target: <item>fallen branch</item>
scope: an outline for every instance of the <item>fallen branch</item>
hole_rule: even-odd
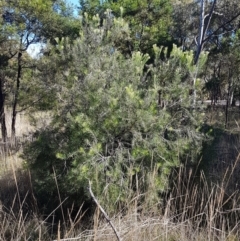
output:
[[[91,196],[96,204],[99,208],[103,214],[105,218],[110,225],[114,232],[116,236],[118,241],[122,241],[122,240],[119,235],[116,229],[107,214],[99,203],[95,196],[94,195],[91,188],[91,183],[89,180],[89,191]]]

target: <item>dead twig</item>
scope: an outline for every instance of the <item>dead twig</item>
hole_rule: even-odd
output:
[[[118,233],[111,220],[107,214],[99,203],[95,196],[94,195],[91,188],[91,183],[89,180],[89,189],[88,187],[91,196],[96,204],[99,208],[103,214],[105,218],[110,225],[114,232],[116,236],[118,241],[122,241],[122,239],[121,239],[119,234]]]

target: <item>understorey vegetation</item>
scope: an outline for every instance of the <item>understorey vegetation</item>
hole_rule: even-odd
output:
[[[239,126],[239,38],[240,4],[236,1],[167,1],[157,0],[136,2],[127,0],[115,1],[98,1],[92,0],[80,1],[78,17],[72,6],[61,0],[49,1],[14,1],[0,0],[1,11],[0,56],[0,122],[1,126],[0,207],[0,240],[192,240],[239,240],[239,161],[240,157]],[[37,48],[37,55],[32,51]]]

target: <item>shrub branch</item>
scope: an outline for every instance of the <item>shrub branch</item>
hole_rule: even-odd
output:
[[[95,196],[94,195],[91,188],[91,183],[89,180],[89,189],[88,187],[91,196],[96,204],[99,208],[103,214],[105,218],[110,225],[114,232],[116,236],[118,241],[122,241],[122,239],[121,239],[119,234],[118,233],[111,220],[107,214],[99,203]]]

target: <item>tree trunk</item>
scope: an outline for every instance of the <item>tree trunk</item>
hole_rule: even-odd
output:
[[[7,139],[7,132],[5,116],[5,109],[4,111],[5,103],[5,96],[3,88],[4,82],[4,80],[2,76],[0,78],[0,119],[1,129],[2,139],[4,143],[4,147],[5,146]]]
[[[228,115],[229,101],[229,94],[228,94],[226,102],[225,113],[225,130],[228,126]]]
[[[209,27],[210,23],[214,10],[216,4],[216,0],[213,1],[211,9],[209,13],[210,14],[205,15],[205,1],[207,0],[201,0],[201,1],[200,20],[198,37],[197,42],[197,48],[194,59],[194,64],[197,66],[199,65],[198,64],[199,58],[203,48],[205,41],[205,36],[206,32]],[[198,67],[197,68],[196,71],[194,78],[193,79],[193,105],[195,108],[197,95],[196,90],[196,83],[198,72]],[[208,17],[207,21],[205,21],[206,19],[206,17]]]
[[[231,93],[233,93],[232,90],[232,74],[229,68],[228,79],[228,90],[226,103],[225,112],[225,128],[229,127],[228,126],[229,119],[229,115],[228,111],[229,107],[231,104]]]
[[[213,1],[212,6],[209,13],[205,15],[205,1],[207,0],[201,0],[201,5],[200,22],[199,31],[197,43],[197,49],[194,62],[195,62],[195,65],[197,65],[198,61],[204,45],[205,41],[206,41],[205,36],[206,33],[209,27],[211,21],[212,15],[213,15],[216,4],[217,1],[215,0]],[[207,21],[205,21],[206,19],[207,17]]]
[[[16,125],[17,109],[18,99],[19,95],[20,83],[22,67],[22,62],[21,64],[22,58],[22,54],[20,51],[18,54],[18,68],[16,88],[14,99],[13,105],[12,116],[11,134],[11,138],[13,142],[14,141],[16,136]]]
[[[198,60],[202,50],[203,44],[204,35],[205,21],[204,22],[205,18],[204,16],[205,14],[205,0],[201,0],[201,5],[200,22],[199,31],[197,45],[197,49],[195,57],[195,64],[199,63],[198,62]]]

